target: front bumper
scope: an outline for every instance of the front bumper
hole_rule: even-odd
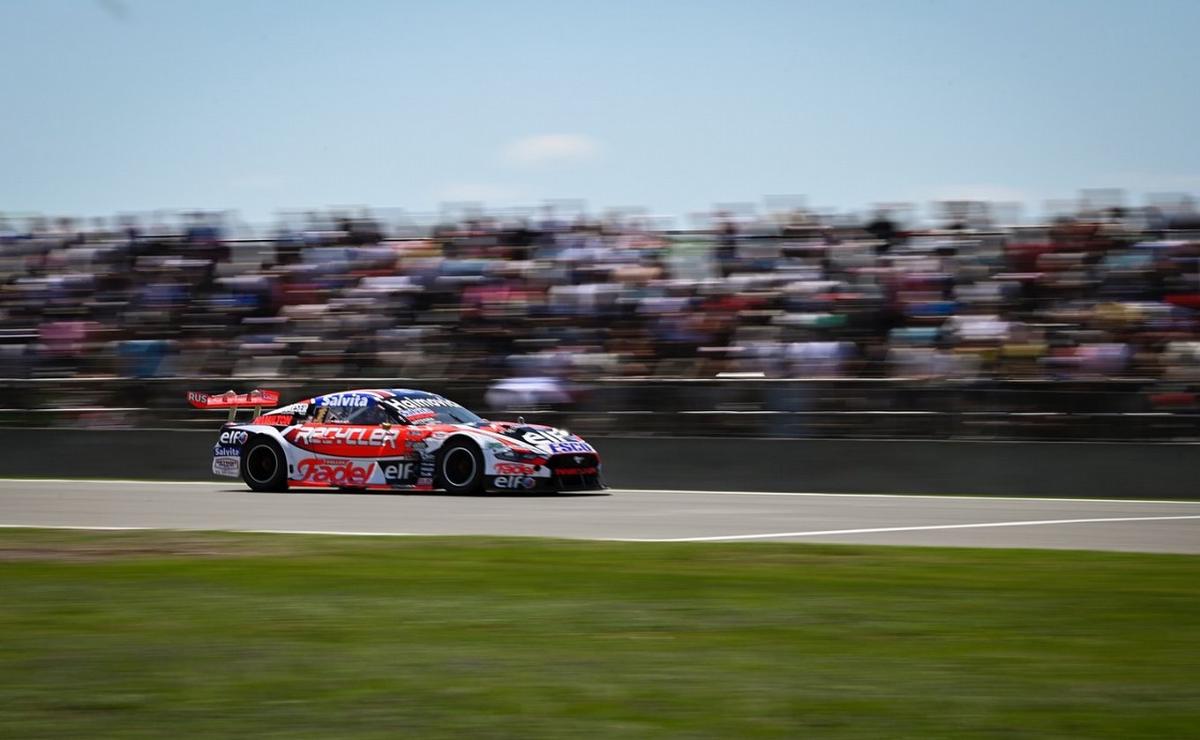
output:
[[[489,491],[506,492],[555,492],[598,491],[606,488],[603,482],[599,457],[593,453],[573,453],[553,456],[545,463],[550,472],[550,476],[494,476],[489,478],[487,487]]]

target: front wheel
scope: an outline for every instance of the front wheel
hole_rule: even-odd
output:
[[[482,491],[484,482],[484,468],[482,454],[475,444],[466,440],[457,440],[446,445],[440,453],[437,465],[437,486],[452,494],[474,494]]]
[[[256,437],[251,440],[242,451],[241,460],[241,476],[246,484],[254,491],[271,492],[279,492],[287,490],[287,466],[281,450],[275,442],[266,437]]]

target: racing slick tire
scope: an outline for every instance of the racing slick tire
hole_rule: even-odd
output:
[[[258,436],[251,439],[242,451],[240,471],[243,480],[253,491],[268,492],[281,492],[287,490],[288,484],[287,463],[282,451],[274,441],[266,437]]]
[[[477,445],[466,439],[456,439],[444,446],[437,457],[435,487],[443,489],[448,493],[460,495],[481,493],[484,487],[484,463],[482,454]]]

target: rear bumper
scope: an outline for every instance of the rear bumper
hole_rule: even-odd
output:
[[[240,456],[218,456],[212,458],[212,473],[217,476],[236,478],[240,478]]]

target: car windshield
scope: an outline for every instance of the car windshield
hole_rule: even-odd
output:
[[[396,413],[403,423],[414,424],[441,423],[468,424],[482,421],[481,417],[454,402],[439,396],[425,395],[423,396],[405,396],[388,399],[382,402]]]

